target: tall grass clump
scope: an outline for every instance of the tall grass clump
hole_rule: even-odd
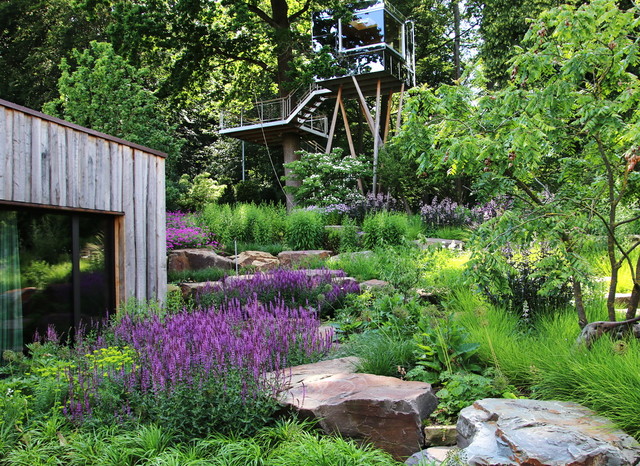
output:
[[[346,466],[403,464],[393,460],[389,454],[367,445],[363,446],[337,436],[324,436],[318,433],[310,422],[295,420],[277,421],[274,425],[261,427],[253,437],[241,437],[234,435],[213,434],[204,438],[192,439],[188,442],[180,442],[165,426],[153,425],[140,425],[128,430],[102,426],[89,431],[79,430],[60,424],[60,417],[53,417],[51,421],[35,423],[19,444],[0,457],[0,464],[31,466],[35,465],[56,464],[72,466],[93,465],[139,465],[144,464],[185,466],[192,465],[258,466],[295,465],[342,465]]]
[[[359,362],[356,368],[360,372],[384,376],[400,377],[399,368],[409,369],[415,365],[414,344],[413,340],[392,329],[383,329],[379,330],[370,330],[360,334],[353,335],[347,345],[346,352],[359,357]]]
[[[640,421],[637,415],[637,408],[640,404],[640,395],[636,389],[640,383],[640,343],[635,339],[616,340],[606,335],[602,337],[589,349],[575,343],[580,331],[574,311],[560,311],[536,319],[534,327],[524,327],[518,317],[503,309],[490,305],[468,292],[459,291],[451,304],[461,322],[468,330],[473,340],[482,342],[478,354],[486,363],[494,366],[513,383],[522,388],[535,398],[571,401],[582,404],[609,418],[618,426],[634,437],[640,438]],[[590,320],[601,320],[602,309],[589,309]]]
[[[283,241],[286,221],[286,211],[284,207],[278,206],[247,204],[238,204],[234,206],[226,205],[208,204],[201,215],[203,223],[220,238],[220,241],[228,247],[236,240],[240,242],[267,244]]]
[[[365,246],[370,249],[377,247],[399,245],[407,240],[409,229],[409,221],[407,215],[384,212],[378,212],[378,213],[367,215],[364,219],[362,226],[364,237],[363,241]]]
[[[294,250],[307,250],[322,249],[324,241],[324,223],[321,214],[315,211],[309,210],[295,210],[289,214],[287,219],[286,232],[286,242],[288,246]]]

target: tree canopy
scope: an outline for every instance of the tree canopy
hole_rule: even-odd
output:
[[[476,189],[485,195],[508,194],[515,197],[521,206],[520,214],[500,217],[492,227],[504,239],[516,234],[553,241],[564,259],[557,268],[577,286],[583,278],[580,249],[585,232],[604,234],[608,239],[608,254],[613,273],[608,301],[609,317],[615,321],[614,305],[617,271],[623,266],[630,267],[633,273],[638,266],[631,263],[629,253],[635,247],[624,241],[625,226],[639,219],[640,174],[636,168],[640,141],[640,80],[635,73],[639,64],[637,29],[640,21],[637,9],[621,10],[612,0],[594,0],[589,4],[577,7],[566,5],[545,12],[533,23],[512,63],[512,79],[501,91],[486,90],[478,74],[471,85],[443,86],[436,91],[421,89],[408,103],[409,120],[393,143],[420,159],[423,171],[442,167],[450,174],[466,173],[478,176]],[[482,262],[498,260],[496,255],[480,253]],[[629,315],[635,315],[637,301],[629,306]],[[485,247],[496,244],[494,235],[484,243]],[[580,307],[580,290],[575,288],[576,304]],[[634,293],[640,292],[637,276]],[[581,314],[581,325],[586,324],[586,317]]]

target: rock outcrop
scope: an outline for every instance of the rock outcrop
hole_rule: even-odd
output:
[[[469,465],[547,465],[551,466],[570,465],[605,465],[612,466],[637,464],[640,454],[640,446],[632,437],[612,427],[611,421],[576,403],[552,401],[497,399],[483,399],[462,410],[457,426],[458,436],[458,447],[462,448]]]
[[[278,258],[266,252],[260,251],[244,251],[236,256],[232,256],[231,260],[238,263],[238,267],[250,267],[259,272],[261,272],[275,269],[281,264]]]
[[[337,432],[347,437],[366,440],[390,453],[397,459],[404,459],[421,450],[424,442],[422,427],[422,420],[428,417],[437,405],[437,400],[429,383],[404,381],[391,377],[354,373],[357,358],[343,358],[330,361],[293,367],[291,384],[281,395],[280,401],[285,405],[297,411],[302,415],[319,419],[320,426],[327,432]]]
[[[228,258],[219,255],[212,251],[204,249],[177,249],[169,252],[168,257],[168,272],[173,272],[189,270],[199,270],[213,267],[228,270],[232,270],[236,267],[234,261]]]

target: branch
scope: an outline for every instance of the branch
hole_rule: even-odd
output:
[[[306,0],[304,5],[302,9],[295,13],[289,16],[288,20],[290,21],[288,22],[294,22],[304,14],[308,12],[309,8],[310,8],[311,0]]]
[[[518,178],[514,176],[511,170],[506,170],[506,175],[514,181],[515,181],[517,186],[527,194],[532,201],[536,204],[540,206],[545,205],[542,201],[527,185]]]
[[[269,25],[274,28],[278,28],[278,24],[265,12],[263,10],[256,6],[251,4],[247,4],[247,8],[252,12],[257,15],[260,19]]]
[[[234,54],[224,50],[216,46],[212,46],[215,53],[225,58],[232,60],[239,61],[243,61],[249,63],[254,64],[258,66],[266,71],[269,71],[269,65],[265,62],[256,58],[246,57]]]
[[[637,220],[640,220],[640,215],[636,215],[638,216],[632,217],[632,218],[617,222],[617,223],[613,226],[618,227],[625,224],[633,222]]]
[[[611,229],[611,227],[609,223],[597,210],[588,208],[591,212],[594,215],[600,219],[603,223],[608,233],[608,237],[612,239],[613,243],[622,255],[622,258],[614,263],[619,269],[625,260],[630,261],[629,252],[624,249],[617,239],[615,235],[615,231]]]

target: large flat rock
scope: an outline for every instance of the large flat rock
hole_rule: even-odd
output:
[[[552,401],[497,399],[483,399],[462,410],[457,426],[458,436],[458,447],[463,448],[469,465],[540,465],[561,466],[601,465],[614,466],[635,464],[640,457],[640,446],[633,438],[621,431],[613,428],[611,421],[576,403]]]
[[[289,267],[300,264],[304,264],[316,259],[327,259],[334,253],[329,250],[301,250],[299,251],[283,251],[278,254],[278,258],[282,266]]]
[[[337,432],[347,437],[366,440],[387,451],[398,459],[404,459],[421,450],[424,443],[422,420],[428,417],[437,405],[437,400],[430,384],[420,382],[404,381],[391,377],[354,373],[357,358],[344,358],[291,368],[292,379],[288,389],[281,393],[281,402],[305,416],[319,419],[320,426],[328,433]]]

